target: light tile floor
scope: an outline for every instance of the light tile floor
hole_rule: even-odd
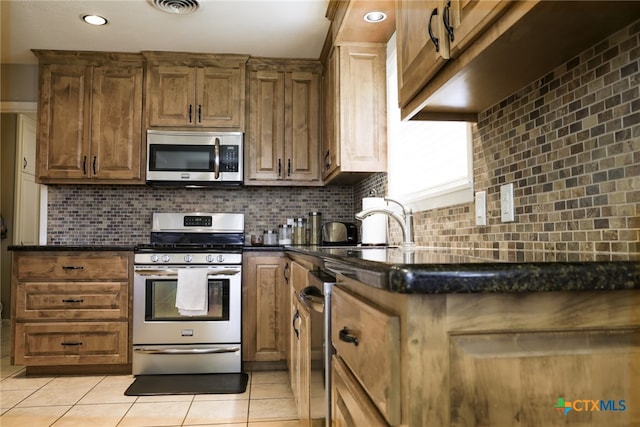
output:
[[[286,371],[250,372],[247,390],[244,394],[152,396],[137,397],[125,396],[124,392],[134,379],[131,375],[63,376],[26,377],[22,367],[9,364],[9,327],[5,322],[1,329],[0,402],[0,427],[77,427],[168,427],[185,426],[220,427],[299,427],[288,375]]]

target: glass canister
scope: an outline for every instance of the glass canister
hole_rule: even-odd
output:
[[[264,245],[271,246],[276,246],[278,243],[278,235],[275,230],[265,230],[263,234],[263,241]]]
[[[280,224],[278,232],[278,245],[292,245],[293,224]]]
[[[321,226],[322,220],[321,222],[322,217],[320,212],[314,211],[309,213],[309,245],[321,245]]]
[[[307,220],[304,218],[297,218],[295,221],[293,231],[293,245],[307,245]]]

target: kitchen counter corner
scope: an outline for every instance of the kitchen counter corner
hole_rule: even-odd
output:
[[[567,291],[587,291],[640,289],[640,261],[530,262],[515,263],[495,261],[469,255],[453,254],[446,249],[421,247],[408,251],[395,247],[330,247],[312,246],[304,247],[294,246],[285,248],[289,253],[316,257],[321,260],[324,267],[335,274],[340,274],[374,287],[397,293],[420,294],[469,293],[509,293]]]

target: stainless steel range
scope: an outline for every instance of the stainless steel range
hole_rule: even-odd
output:
[[[237,373],[242,371],[241,314],[242,248],[244,240],[244,215],[232,213],[197,213],[154,213],[150,244],[138,245],[134,251],[133,340],[132,371],[134,375],[206,373]]]

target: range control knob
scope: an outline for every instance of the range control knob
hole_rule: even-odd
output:
[[[184,261],[188,263],[193,261],[193,259],[192,255],[185,255],[184,257]]]
[[[159,259],[158,255],[151,255],[150,260],[155,263],[159,261]]]
[[[206,261],[210,263],[214,262],[214,256],[212,255],[207,255],[206,257]]]
[[[225,259],[223,255],[218,255],[216,259],[217,261],[221,263],[224,262]]]
[[[170,260],[170,256],[168,255],[163,255],[162,257],[162,261],[166,263],[168,263]]]

